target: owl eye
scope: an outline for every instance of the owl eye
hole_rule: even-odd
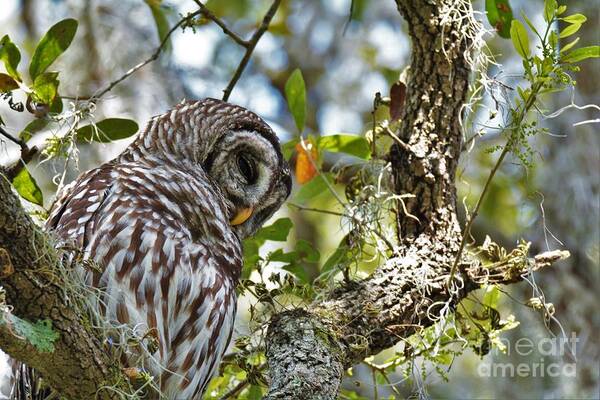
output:
[[[244,177],[248,184],[253,184],[257,181],[258,176],[255,164],[249,157],[243,154],[239,154],[237,160],[238,168],[242,175]]]

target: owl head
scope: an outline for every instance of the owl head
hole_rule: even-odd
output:
[[[228,216],[230,225],[239,238],[243,239],[255,233],[262,225],[282,204],[289,195],[291,188],[291,178],[288,165],[283,157],[277,137],[271,128],[257,115],[239,106],[214,99],[208,98],[203,100],[187,100],[180,103],[172,110],[153,119],[145,130],[122,156],[136,159],[152,156],[164,158],[168,162],[178,163],[183,160],[201,168],[224,199],[224,209]]]

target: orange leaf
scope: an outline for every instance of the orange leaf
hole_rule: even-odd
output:
[[[297,160],[296,158],[295,173],[296,179],[299,184],[305,184],[314,178],[318,173],[315,167],[318,155],[316,147],[309,141],[305,141],[302,143],[295,144],[295,148],[298,153]]]

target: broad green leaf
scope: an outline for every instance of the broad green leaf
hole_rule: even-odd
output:
[[[291,263],[297,260],[298,256],[297,252],[293,251],[294,252],[285,252],[281,249],[278,249],[270,254],[269,254],[268,258],[270,261],[279,262]]]
[[[578,62],[584,60],[588,58],[596,58],[600,57],[600,46],[587,46],[589,47],[584,47],[573,50],[566,54],[562,57],[561,61],[565,63],[573,63]]]
[[[348,249],[344,240],[343,239],[339,246],[329,257],[325,262],[322,267],[320,272],[323,273],[329,272],[331,270],[341,264],[346,260],[348,253]]]
[[[12,183],[15,188],[21,197],[31,202],[40,206],[43,206],[43,195],[41,191],[34,178],[30,174],[26,167],[23,167],[14,179]]]
[[[36,99],[40,102],[44,104],[51,104],[54,100],[57,94],[59,82],[57,78],[59,73],[55,72],[44,72],[36,77],[33,85],[33,89]]]
[[[75,19],[65,19],[52,26],[41,39],[36,48],[32,57],[29,67],[29,73],[32,80],[35,80],[37,76],[44,72],[70,45],[75,35],[78,24]]]
[[[17,316],[10,314],[10,322],[15,334],[26,339],[29,342],[41,353],[51,353],[55,351],[54,342],[59,338],[60,334],[53,330],[51,321],[47,319],[43,320],[38,320],[35,324],[28,321],[17,317]]]
[[[281,268],[293,274],[302,284],[306,284],[310,283],[308,275],[304,268],[301,265],[293,263],[284,266]]]
[[[45,128],[49,124],[49,120],[43,118],[39,118],[32,121],[20,132],[19,137],[22,140],[26,142],[29,141],[32,136],[39,131]]]
[[[165,15],[164,10],[161,6],[162,0],[145,0],[146,4],[148,5],[151,10],[157,30],[159,42],[163,41],[167,35],[170,29],[168,21]]]
[[[546,22],[550,22],[553,18],[558,6],[557,1],[555,0],[545,0],[544,3],[544,19]]]
[[[580,25],[587,21],[587,17],[585,15],[581,14],[575,14],[565,17],[559,19],[570,24],[580,24]]]
[[[285,92],[288,105],[294,119],[299,132],[303,132],[306,115],[306,94],[305,83],[301,72],[299,69],[295,69],[288,79],[285,85]]]
[[[519,20],[513,19],[511,23],[510,32],[510,36],[514,46],[520,56],[524,59],[528,58],[530,54],[529,41],[526,30],[524,26]]]
[[[129,137],[135,134],[139,128],[137,123],[133,120],[118,118],[109,118],[96,123],[95,126],[92,124],[82,127],[77,130],[77,136],[78,140],[93,141],[105,143]]]
[[[260,240],[267,241],[265,240],[278,241],[286,241],[288,235],[290,231],[293,226],[291,219],[287,218],[280,218],[270,225],[262,228],[255,234],[254,238]]]
[[[295,196],[295,200],[302,203],[308,200],[328,192],[329,190],[328,186],[325,179],[329,179],[330,174],[328,173],[317,175],[314,179],[302,186]]]
[[[9,75],[8,74],[0,73],[0,93],[9,92],[18,88],[19,86],[15,79]]]
[[[557,15],[561,15],[562,14],[566,11],[567,7],[566,5],[560,5],[557,10]]]
[[[317,146],[320,149],[332,152],[340,152],[356,156],[360,158],[367,159],[370,157],[371,151],[368,141],[363,137],[354,135],[340,134],[323,136],[318,139]]]
[[[8,35],[5,35],[0,41],[0,60],[2,60],[7,71],[10,76],[19,81],[21,81],[17,68],[21,58],[20,52],[16,45],[11,41]]]
[[[319,262],[320,255],[319,251],[312,246],[312,244],[305,240],[299,239],[296,244],[295,250],[298,255],[298,257],[306,261],[306,262],[315,263]]]
[[[569,25],[559,33],[559,38],[565,38],[570,36],[574,34],[581,28],[581,24],[579,23],[573,23]]]
[[[578,36],[576,39],[566,45],[561,48],[560,53],[563,53],[567,51],[572,48],[575,44],[577,44],[580,39]]]
[[[63,99],[57,93],[57,95],[52,103],[51,103],[49,111],[52,113],[59,114],[62,112],[63,108]]]
[[[485,289],[484,296],[483,294],[482,304],[488,307],[496,309],[498,305],[498,301],[500,297],[500,292],[497,286],[495,285],[488,285]]]
[[[501,37],[506,38],[510,38],[510,32],[511,22],[513,19],[513,14],[508,0],[486,0],[485,5],[488,20],[491,26],[493,26]]]

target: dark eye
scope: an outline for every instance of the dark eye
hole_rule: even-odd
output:
[[[247,182],[249,184],[253,184],[257,181],[258,176],[255,164],[251,158],[243,154],[239,154],[237,160],[237,164],[240,172]]]

